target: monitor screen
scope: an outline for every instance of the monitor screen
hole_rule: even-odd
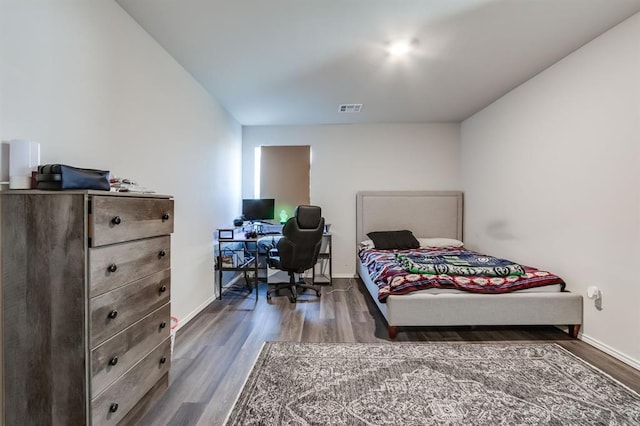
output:
[[[242,208],[242,213],[245,219],[250,221],[271,220],[275,217],[275,199],[243,199]]]

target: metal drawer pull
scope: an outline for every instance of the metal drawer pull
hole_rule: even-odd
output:
[[[116,272],[118,268],[116,264],[112,264],[108,267],[108,271],[114,273],[112,272]]]
[[[109,312],[108,317],[111,319],[115,319],[117,317],[118,313],[118,311],[117,310],[113,310]]]
[[[162,321],[160,324],[160,328],[162,329],[166,328],[167,324],[165,321]]]
[[[113,413],[115,413],[118,409],[119,405],[116,403],[112,403],[109,408],[109,411]]]
[[[165,356],[162,356],[160,360],[161,365],[162,364],[166,363],[167,359]]]
[[[159,253],[159,257],[163,257],[166,256],[166,252],[165,250],[161,250]]]
[[[122,221],[120,217],[118,216],[116,216],[112,218],[111,222],[115,225],[119,225],[121,222]]]
[[[167,286],[163,284],[163,285],[160,286],[159,291],[162,293],[166,291],[167,290]]]
[[[110,359],[109,363],[110,365],[115,366],[118,362],[118,357],[119,356],[115,355]]]
[[[165,212],[162,216],[162,220],[165,221],[170,219],[170,217],[169,213]]]

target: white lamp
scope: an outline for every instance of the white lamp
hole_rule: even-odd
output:
[[[32,171],[35,171],[40,161],[40,147],[38,143],[26,140],[16,139],[9,141],[9,167],[10,189],[31,189],[31,177]]]

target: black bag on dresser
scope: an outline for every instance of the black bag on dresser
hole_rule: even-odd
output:
[[[59,164],[38,165],[38,172],[36,176],[37,189],[48,190],[92,189],[97,190],[110,190],[109,176],[110,172],[106,171],[91,169],[85,169]]]

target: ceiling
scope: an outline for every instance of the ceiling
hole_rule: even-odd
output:
[[[586,43],[640,10],[640,0],[116,0],[120,5],[243,125],[279,125],[400,122],[460,122]],[[390,42],[399,37],[417,39],[415,49],[407,58],[393,58],[384,50]],[[362,103],[362,111],[358,113],[340,113],[337,108],[344,103]]]

